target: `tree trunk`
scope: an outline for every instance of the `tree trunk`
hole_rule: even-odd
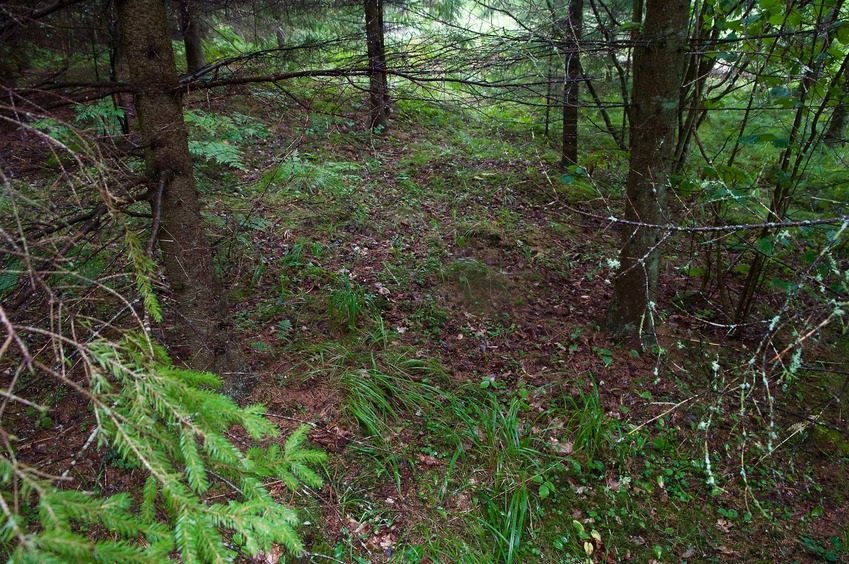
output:
[[[200,26],[195,15],[191,0],[180,0],[180,24],[183,35],[186,55],[187,68],[187,72],[191,74],[199,70],[205,66],[205,60],[202,46]]]
[[[849,66],[845,66],[842,76],[835,77],[835,81],[841,81],[840,89],[844,92],[842,96],[840,96],[838,105],[834,107],[833,113],[827,129],[823,137],[825,144],[832,148],[846,143],[846,131],[849,126],[849,95],[845,90],[849,82]]]
[[[18,78],[31,67],[31,62],[29,58],[29,51],[26,46],[26,41],[24,29],[12,27],[9,31],[4,32],[0,37],[0,87],[14,87]]]
[[[217,373],[224,379],[227,392],[238,399],[245,397],[254,383],[242,353],[230,338],[232,327],[228,304],[214,270],[212,249],[204,231],[188,146],[187,130],[183,118],[181,97],[177,93],[177,72],[163,0],[116,0],[125,54],[127,58],[131,82],[138,88],[135,105],[145,149],[146,173],[152,184],[165,183],[158,212],[161,226],[158,235],[163,270],[170,284],[175,306],[178,332],[190,351],[183,358],[192,369]]]
[[[580,57],[580,42],[582,34],[583,18],[583,0],[570,0],[568,7],[568,16],[566,22],[565,36],[566,40],[566,66],[563,102],[563,120],[562,143],[561,170],[578,163],[578,125],[579,91],[582,72]]]
[[[119,82],[119,69],[120,65],[123,60],[123,54],[121,50],[121,39],[119,29],[119,23],[115,12],[114,5],[110,3],[108,7],[108,15],[109,19],[108,34],[109,41],[108,45],[109,77],[110,82],[115,83]],[[112,95],[112,100],[114,108],[121,111],[117,115],[117,120],[122,133],[127,136],[130,132],[130,114],[128,100],[129,102],[129,95],[125,93],[116,93]]]
[[[824,136],[824,142],[831,147],[835,147],[846,144],[846,130],[849,125],[849,107],[844,100],[839,105],[835,107],[827,130]]]
[[[384,130],[387,126],[390,110],[390,102],[384,39],[383,0],[365,0],[365,9],[367,44],[369,84],[369,124],[372,130],[379,129]]]
[[[625,210],[626,220],[652,224],[666,224],[667,185],[674,163],[676,145],[675,140],[686,45],[689,6],[687,0],[647,0],[643,29],[634,51],[634,79],[630,147],[631,151]],[[657,283],[660,257],[659,248],[663,235],[659,230],[626,226],[623,231],[623,244],[619,259],[620,265],[613,287],[613,294],[605,320],[606,329],[615,337],[638,338],[645,344],[653,344],[655,340],[652,306],[657,300]]]
[[[686,62],[681,94],[681,107],[675,161],[675,175],[684,169],[690,150],[690,144],[697,134],[700,127],[705,121],[707,115],[704,100],[710,74],[715,65],[716,61],[715,57],[694,56]],[[718,26],[708,26],[697,23],[690,38],[691,52],[698,53],[702,46],[708,44],[713,44],[719,37],[721,30]],[[697,22],[713,21],[713,6],[708,3],[703,3],[700,13],[696,17]]]

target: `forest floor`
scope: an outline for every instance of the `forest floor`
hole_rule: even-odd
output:
[[[314,427],[309,437],[329,453],[324,488],[293,494],[280,488],[287,502],[304,509],[302,533],[313,561],[372,562],[794,562],[845,561],[849,507],[849,448],[845,438],[797,418],[839,386],[815,375],[786,394],[774,389],[777,450],[766,450],[770,415],[763,390],[740,401],[741,369],[760,337],[756,330],[732,340],[711,323],[711,304],[694,299],[700,282],[678,268],[691,250],[687,239],[671,241],[662,275],[657,347],[648,351],[610,341],[601,330],[619,234],[611,227],[568,210],[575,207],[607,217],[620,207],[622,156],[596,148],[591,174],[599,192],[561,181],[554,144],[525,122],[506,122],[429,103],[400,100],[388,133],[376,136],[358,126],[362,116],[338,114],[265,106],[239,96],[195,103],[208,114],[238,108],[268,131],[238,140],[245,149],[243,170],[201,162],[198,175],[234,309],[234,329],[262,382],[249,400],[265,404],[284,432],[305,423]],[[89,435],[91,424],[76,402],[63,403],[52,425],[32,430],[22,459],[61,475]],[[133,484],[133,473],[101,452],[76,470],[106,493]],[[825,418],[845,424],[839,400]],[[823,359],[839,350],[823,340]]]

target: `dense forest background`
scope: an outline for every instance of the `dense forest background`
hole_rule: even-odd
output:
[[[15,0],[0,3],[0,285],[0,551],[12,562],[160,561],[355,562],[833,562],[849,560],[849,452],[847,339],[849,190],[849,10],[841,0],[546,0],[315,1],[311,0]]]

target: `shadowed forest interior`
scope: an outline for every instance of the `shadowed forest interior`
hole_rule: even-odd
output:
[[[0,2],[0,550],[10,562],[578,562],[849,562],[849,343],[846,311],[849,306],[849,8],[840,0],[361,0],[11,0]]]

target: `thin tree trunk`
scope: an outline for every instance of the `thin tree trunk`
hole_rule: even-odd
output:
[[[631,151],[625,210],[625,219],[651,224],[667,224],[666,213],[668,181],[674,165],[676,132],[686,45],[689,7],[688,0],[647,0],[642,34],[638,35],[634,55],[634,82],[630,145]],[[645,344],[653,344],[655,340],[652,306],[657,300],[658,290],[657,285],[660,255],[659,249],[664,233],[654,229],[628,227],[623,233],[623,244],[619,259],[620,265],[613,287],[613,295],[607,311],[605,326],[616,337],[638,338]]]
[[[31,65],[29,57],[24,30],[20,28],[12,27],[2,35],[0,35],[0,86],[11,87],[15,86],[17,80],[25,70],[29,69]]]
[[[565,33],[567,42],[566,57],[566,67],[563,102],[563,122],[561,168],[563,169],[578,162],[578,123],[579,93],[582,71],[580,57],[580,42],[582,34],[583,20],[583,0],[570,0],[568,7],[568,14]]]
[[[690,145],[700,126],[704,123],[706,114],[704,99],[708,78],[716,60],[712,57],[693,57],[686,63],[681,95],[681,108],[676,153],[675,173],[680,172],[686,163],[690,150]],[[707,27],[700,22],[708,21],[708,16],[712,14],[713,6],[706,2],[699,13],[695,14],[695,22],[692,36],[690,40],[692,52],[697,53],[703,46],[711,44],[718,39],[720,31],[718,27],[713,26]]]
[[[619,150],[625,151],[628,150],[622,137],[622,133],[615,128],[614,127],[609,113],[603,103],[594,87],[591,79],[586,79],[584,82],[590,95],[604,122],[606,130],[613,140]]]
[[[796,89],[797,104],[794,121],[790,129],[788,142],[777,167],[776,181],[774,186],[769,209],[768,221],[783,221],[799,183],[800,167],[815,146],[817,125],[822,114],[829,103],[831,92],[827,92],[820,102],[818,109],[808,103],[811,86],[816,84],[823,66],[820,62],[830,46],[832,36],[826,36],[824,41],[815,43],[809,54],[806,71],[803,75]],[[747,321],[765,276],[771,257],[758,249],[750,265],[740,296],[735,314],[735,324],[742,325]],[[836,22],[840,9],[836,9],[829,13],[827,23],[820,18],[817,22],[817,29],[830,29]],[[839,74],[849,73],[849,54],[843,60]],[[769,230],[764,229],[759,232],[758,240],[769,237]],[[811,116],[808,139],[805,139],[806,122]]]
[[[158,239],[163,270],[170,284],[176,311],[177,330],[189,350],[184,359],[191,368],[216,373],[223,377],[228,393],[238,399],[245,397],[254,383],[244,358],[236,343],[231,341],[232,327],[228,304],[214,270],[212,249],[202,224],[199,201],[188,148],[187,130],[183,118],[181,97],[177,94],[177,71],[167,23],[164,0],[116,0],[124,50],[127,57],[131,82],[138,88],[135,105],[138,113],[140,131],[144,142],[146,173],[151,182],[166,181],[159,210],[160,226]]]
[[[205,66],[205,60],[202,45],[202,37],[200,27],[191,0],[180,0],[180,20],[181,30],[183,34],[187,66],[187,72],[191,74],[199,70]]]
[[[596,21],[596,27],[601,34],[607,47],[609,60],[615,70],[623,103],[627,105],[629,98],[629,91],[627,87],[627,79],[625,71],[617,59],[616,39],[609,30],[608,26],[603,24],[603,18],[599,8],[599,4],[610,20],[616,21],[606,4],[595,0],[590,0],[589,4]],[[590,94],[604,121],[608,132],[620,150],[626,151],[625,138],[628,114],[627,108],[623,109],[622,127],[617,130],[614,126],[608,110],[602,102],[593,84],[592,79],[587,79],[585,83]]]
[[[108,48],[109,70],[109,78],[110,82],[117,83],[119,80],[119,65],[122,60],[121,43],[119,28],[119,24],[115,12],[114,6],[111,2],[108,6],[109,28],[109,43]],[[130,132],[130,113],[127,105],[128,95],[120,93],[112,94],[112,99],[113,105],[116,110],[120,109],[120,113],[117,118],[122,133],[127,136]]]
[[[546,138],[548,137],[550,130],[550,118],[552,102],[552,91],[553,69],[552,62],[553,52],[548,55],[546,90],[546,105],[544,123],[545,127],[544,132]]]
[[[383,0],[365,0],[365,9],[367,44],[369,84],[369,124],[372,130],[378,129],[385,130],[388,123],[390,111],[390,102],[388,80],[386,72],[387,67],[385,52],[383,10]]]
[[[849,126],[849,95],[845,90],[849,84],[849,66],[845,66],[843,74],[839,77],[835,77],[835,81],[840,80],[843,91],[843,95],[839,98],[839,103],[835,107],[827,129],[823,137],[825,144],[831,147],[835,147],[846,143],[846,131]]]

